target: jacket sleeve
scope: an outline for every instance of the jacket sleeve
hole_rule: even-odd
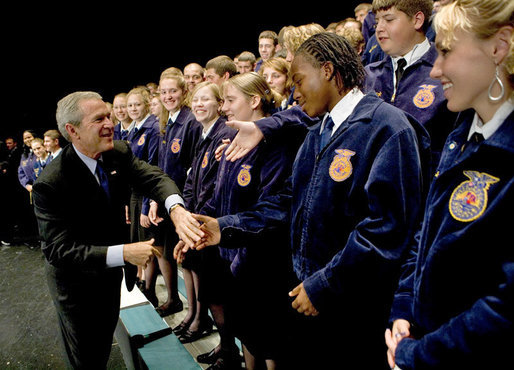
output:
[[[503,262],[502,269],[503,281],[497,288],[494,294],[480,298],[468,309],[454,317],[434,331],[425,335],[419,339],[404,338],[398,345],[395,355],[397,365],[402,369],[438,369],[453,363],[457,369],[471,353],[474,357],[490,359],[492,363],[497,358],[510,357],[514,343],[514,260]]]
[[[33,198],[35,214],[38,222],[39,232],[42,238],[42,250],[49,263],[57,267],[67,267],[80,265],[86,268],[106,268],[106,262],[107,246],[90,245],[74,239],[66,225],[68,224],[70,215],[61,205],[63,201],[60,199],[62,195],[58,188],[47,182],[36,182],[33,189]]]

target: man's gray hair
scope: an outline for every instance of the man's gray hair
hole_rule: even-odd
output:
[[[56,115],[57,125],[60,132],[67,141],[71,141],[69,134],[66,130],[65,125],[68,123],[78,127],[82,121],[83,117],[83,113],[79,104],[82,100],[95,99],[102,99],[101,95],[95,92],[89,91],[79,91],[70,94],[60,100],[57,105]]]

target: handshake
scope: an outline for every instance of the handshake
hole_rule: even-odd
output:
[[[218,244],[221,236],[217,219],[206,216],[193,214],[178,204],[170,209],[170,216],[180,240],[174,250],[174,257],[178,262],[182,262],[185,257],[185,253],[190,249],[195,249],[199,250],[205,248],[206,246]],[[161,247],[153,246],[154,239],[143,241],[124,245],[124,260],[138,266],[146,267],[154,257],[161,257],[163,252]],[[161,221],[151,209],[149,214],[150,220],[153,224],[157,224]]]
[[[189,232],[193,232],[196,234],[191,238],[189,238],[190,233],[183,239],[179,233],[180,239],[174,249],[173,255],[178,263],[182,263],[185,258],[186,253],[191,249],[200,250],[206,247],[219,244],[221,239],[221,233],[217,219],[208,216],[195,214],[188,214],[193,219],[188,221],[194,220],[195,229],[189,228]]]

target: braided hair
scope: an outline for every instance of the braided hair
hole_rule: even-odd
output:
[[[362,88],[365,77],[365,70],[356,51],[345,38],[334,33],[323,32],[312,36],[303,43],[296,51],[295,56],[300,55],[311,62],[315,66],[319,68],[329,61],[334,67],[334,71],[331,77],[336,79],[336,83],[340,91],[357,87]]]

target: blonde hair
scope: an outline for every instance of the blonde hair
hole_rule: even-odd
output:
[[[301,44],[306,40],[313,35],[318,33],[325,32],[325,29],[320,25],[316,23],[310,23],[312,24],[301,25],[301,26],[289,28],[284,31],[284,45],[290,52],[294,54]]]
[[[256,95],[261,98],[261,109],[265,116],[272,113],[273,109],[277,108],[280,103],[281,96],[272,90],[271,88],[264,78],[264,77],[255,72],[247,72],[249,73],[240,74],[232,77],[223,83],[223,90],[224,92],[227,85],[232,85],[244,94],[249,99]]]
[[[181,72],[178,75],[174,69],[168,69],[164,71],[161,74],[159,82],[159,88],[160,88],[162,81],[167,79],[174,80],[176,83],[178,88],[182,90],[184,97],[184,98],[179,108],[184,107],[182,106],[188,105],[187,92],[187,84]]]
[[[128,91],[126,98],[128,103],[129,96],[134,95],[140,95],[146,108],[146,112],[148,113],[150,108],[151,96],[149,89],[145,86],[138,86]]]
[[[433,21],[433,25],[436,32],[441,38],[441,43],[444,48],[450,49],[452,43],[455,39],[455,30],[461,30],[473,34],[480,39],[487,39],[491,37],[503,26],[514,26],[514,2],[511,0],[457,0],[452,3],[442,7],[436,14]],[[510,42],[510,48],[509,53],[504,63],[509,79],[510,84],[514,86],[514,32]]]
[[[349,43],[359,52],[363,47],[365,45],[364,38],[361,31],[354,28],[343,28],[336,32],[336,33],[341,36],[348,40]]]
[[[279,57],[273,57],[263,62],[258,72],[262,76],[265,68],[270,68],[277,71],[282,74],[286,75],[286,81],[284,91],[285,98],[291,93],[293,85],[292,81],[289,75],[290,63],[284,59]]]
[[[191,94],[191,97],[195,97],[194,96],[197,92],[199,90],[205,87],[209,87],[209,88],[213,94],[217,102],[223,102],[223,98],[220,89],[218,85],[209,81],[203,81],[195,86]]]

